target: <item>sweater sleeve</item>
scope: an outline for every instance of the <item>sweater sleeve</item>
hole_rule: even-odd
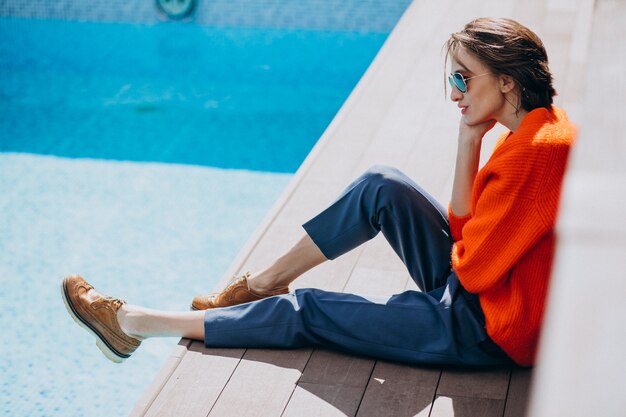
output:
[[[485,183],[476,202],[472,217],[466,221],[462,227],[461,239],[454,244],[451,258],[453,267],[464,287],[470,292],[478,293],[494,289],[507,279],[508,273],[517,262],[550,230],[550,226],[545,223],[537,208],[536,196],[541,185],[543,176],[540,172],[519,171],[515,165],[510,164],[504,171],[487,172],[481,180]]]
[[[471,213],[464,216],[457,216],[452,210],[452,209],[449,203],[448,208],[448,215],[449,225],[452,237],[455,242],[462,239],[462,230],[464,226],[471,218]]]

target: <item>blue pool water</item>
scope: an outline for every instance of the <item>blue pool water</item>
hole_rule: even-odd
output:
[[[295,172],[362,74],[385,38],[383,34],[312,31],[210,28],[191,25],[164,24],[151,26],[6,19],[0,24],[0,115],[0,151],[28,152],[63,156],[177,163],[278,172]]]
[[[260,222],[362,74],[384,40],[384,34],[207,28],[181,24],[133,25],[4,19],[0,19],[0,294],[2,337],[0,345],[0,414],[8,416],[126,416],[156,374],[178,340],[172,339],[148,340],[123,366],[106,361],[89,335],[73,323],[65,311],[59,293],[60,278],[71,273],[83,274],[100,290],[136,304],[172,310],[187,309],[193,294],[211,291],[247,238]]]

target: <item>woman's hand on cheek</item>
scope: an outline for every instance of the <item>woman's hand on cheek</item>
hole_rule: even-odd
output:
[[[493,128],[496,123],[496,119],[492,119],[471,125],[466,123],[464,118],[461,118],[459,126],[459,135],[458,139],[460,144],[469,142],[474,143],[480,142],[486,133]]]

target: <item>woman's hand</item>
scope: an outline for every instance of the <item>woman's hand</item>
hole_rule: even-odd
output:
[[[464,143],[472,142],[473,143],[480,142],[486,133],[494,127],[496,123],[495,119],[488,120],[477,124],[470,125],[466,123],[462,117],[459,124],[459,144]]]

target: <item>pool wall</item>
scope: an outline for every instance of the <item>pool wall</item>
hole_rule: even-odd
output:
[[[222,26],[313,29],[382,32],[389,33],[412,0],[308,0],[196,0],[195,12],[184,20],[201,25]],[[5,0],[0,2],[0,16],[6,16],[27,18],[144,23],[155,23],[169,20],[157,8],[155,1],[146,0],[142,1],[112,0],[105,2],[97,0],[85,0],[78,2],[74,0]]]

